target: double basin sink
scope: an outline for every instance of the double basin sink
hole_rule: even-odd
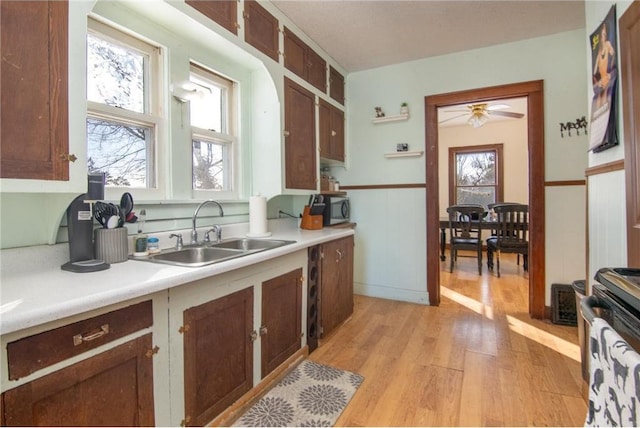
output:
[[[166,264],[189,267],[199,267],[229,260],[295,243],[296,241],[265,239],[235,238],[216,243],[207,243],[187,245],[181,249],[171,250],[165,250],[159,254],[151,255],[142,260]]]

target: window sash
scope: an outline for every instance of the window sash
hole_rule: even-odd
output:
[[[503,149],[503,144],[495,144],[491,145],[463,146],[449,148],[449,205],[459,204],[461,192],[475,190],[476,192],[480,189],[493,189],[493,196],[492,201],[487,203],[493,203],[504,200]],[[477,154],[488,153],[494,153],[495,157],[495,167],[494,184],[475,184],[471,185],[463,184],[458,184],[458,175],[457,160],[459,155]]]
[[[236,95],[237,91],[235,83],[198,64],[190,62],[190,85],[198,85],[206,88],[211,87],[221,88],[220,112],[221,130],[204,129],[191,124],[192,136],[191,140],[192,160],[192,187],[195,198],[215,191],[217,198],[227,197],[237,199],[239,182],[238,145],[239,141],[236,135],[236,112],[234,108],[236,104]],[[223,163],[221,167],[223,171],[223,189],[201,189],[196,186],[194,151],[193,143],[198,142],[221,145],[223,150]]]
[[[144,112],[138,112],[94,101],[87,101],[87,118],[112,122],[126,126],[132,126],[149,128],[153,140],[146,141],[146,169],[147,175],[146,188],[108,185],[105,191],[107,199],[115,199],[122,189],[130,189],[135,192],[136,198],[145,199],[159,199],[164,195],[163,187],[166,174],[161,174],[159,167],[165,140],[165,121],[162,115],[162,66],[160,58],[161,49],[134,35],[126,33],[90,17],[88,21],[89,28],[88,32],[94,36],[142,55],[144,59],[143,82],[143,96]]]

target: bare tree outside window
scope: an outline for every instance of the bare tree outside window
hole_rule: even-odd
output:
[[[491,152],[474,153],[458,154],[456,158],[457,194],[457,204],[477,204],[485,206],[495,201],[495,153]]]
[[[194,140],[193,143],[193,188],[203,190],[225,190],[224,175],[224,158],[223,154],[225,150],[223,145]]]
[[[192,184],[194,190],[215,191],[232,191],[232,163],[231,158],[232,146],[235,139],[233,133],[231,104],[234,96],[234,83],[211,71],[196,65],[192,63],[190,81],[188,87],[189,99],[190,122],[192,129]]]
[[[136,114],[148,114],[147,97],[145,93],[148,70],[148,55],[130,47],[112,42],[91,32],[87,37],[87,99],[95,108],[89,108],[87,122],[87,152],[89,173],[105,172],[107,185],[116,186],[145,188],[154,186],[153,152],[155,137],[155,127],[136,118]]]
[[[450,198],[451,204],[477,204],[485,207],[502,199],[502,174],[501,167],[502,145],[484,146],[451,147],[449,151],[450,159],[449,168],[450,174]]]

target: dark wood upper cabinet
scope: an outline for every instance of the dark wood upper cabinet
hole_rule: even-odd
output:
[[[315,132],[315,96],[309,91],[285,77],[285,184],[288,189],[295,189],[316,190],[317,184],[316,149]]]
[[[2,57],[0,66],[1,104],[0,121],[1,125],[0,142],[0,178],[69,180],[68,144],[68,1],[0,1],[0,34]]]
[[[307,68],[306,63],[306,53],[307,45],[285,26],[284,29],[284,63],[285,67],[299,76],[306,79],[306,72]]]
[[[251,340],[253,320],[253,288],[249,287],[221,298],[188,309],[183,313],[184,321],[184,354],[185,422],[187,426],[204,426],[210,422],[225,409],[253,387],[253,344]]]
[[[329,87],[330,97],[344,105],[344,76],[332,67],[330,67],[329,74]]]
[[[327,64],[325,60],[313,50],[310,47],[307,51],[307,57],[308,75],[307,79],[311,84],[326,94],[327,70]]]
[[[298,350],[301,346],[302,325],[301,320],[302,312],[302,269],[298,269],[263,282],[262,287],[262,325],[260,330],[262,350],[261,372],[263,378],[284,362]]]
[[[186,3],[223,27],[237,36],[238,23],[237,22],[237,6],[238,2],[235,0],[186,0]]]
[[[320,156],[323,158],[340,161],[344,161],[344,112],[336,107],[321,99],[319,102],[319,138]]]
[[[326,93],[326,87],[327,65],[325,60],[299,38],[289,29],[285,26],[284,31],[284,63],[285,67],[310,83],[321,91]]]
[[[279,24],[277,19],[272,15],[255,0],[246,0],[244,3],[244,10],[243,15],[245,22],[245,41],[259,50],[277,62],[279,61]]]

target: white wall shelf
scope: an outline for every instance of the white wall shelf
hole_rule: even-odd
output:
[[[413,151],[409,152],[398,152],[388,153],[384,154],[385,158],[390,158],[411,157],[419,157],[423,155],[424,151]]]
[[[374,124],[390,122],[399,121],[404,121],[408,120],[409,116],[409,113],[405,114],[403,114],[392,116],[386,116],[373,118],[372,121]]]

